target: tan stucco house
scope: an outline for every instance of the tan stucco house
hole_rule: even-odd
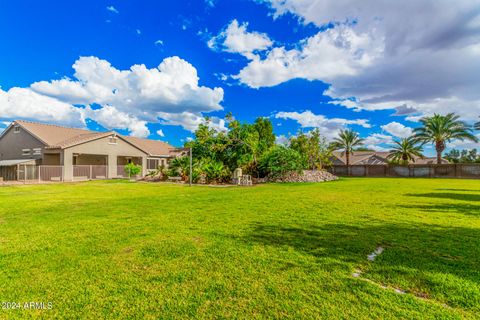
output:
[[[167,166],[169,159],[173,157],[173,147],[165,142],[124,136],[113,131],[109,132],[98,132],[81,129],[64,127],[55,125],[18,120],[13,122],[0,136],[0,167],[14,166],[18,168],[35,165],[43,168],[44,174],[61,176],[61,180],[70,181],[76,178],[101,178],[110,179],[124,176],[124,165],[131,162],[142,166],[144,176],[149,170],[153,170],[162,164]],[[54,173],[54,168],[61,169],[62,173]],[[41,177],[41,172],[36,175]]]

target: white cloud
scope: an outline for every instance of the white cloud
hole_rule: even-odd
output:
[[[226,28],[216,36],[212,38],[208,41],[208,46],[212,49],[221,50],[232,53],[238,53],[250,59],[254,59],[256,57],[255,52],[259,51],[263,51],[271,47],[273,43],[266,34],[257,32],[247,32],[248,23],[239,24],[238,20],[233,20]]]
[[[195,68],[186,61],[178,57],[168,57],[156,68],[149,69],[144,65],[134,65],[128,70],[119,70],[111,66],[110,62],[94,57],[82,57],[73,64],[76,81],[68,79],[48,82],[44,81],[34,83],[30,86],[36,92],[59,99],[68,103],[87,104],[95,103],[103,105],[114,105],[118,110],[134,114],[142,118],[154,119],[157,112],[181,112],[185,111],[198,112],[205,112],[223,109],[220,103],[223,99],[223,88],[212,89],[198,85],[199,79]]]
[[[397,122],[391,122],[389,123],[381,126],[381,129],[394,136],[400,138],[406,138],[412,135],[413,131],[413,129],[402,124]]]
[[[157,115],[165,121],[161,122],[166,125],[176,125],[181,126],[188,131],[193,132],[197,129],[199,125],[205,123],[205,118],[201,114],[197,114],[189,112],[175,113],[164,113],[162,112]],[[227,131],[226,124],[225,120],[217,117],[210,117],[209,127],[210,127],[219,131]]]
[[[273,8],[275,17],[289,12],[298,17],[300,22],[313,24],[323,28],[315,35],[297,44],[296,49],[288,50],[283,47],[274,48],[264,57],[252,61],[236,76],[240,81],[254,88],[276,85],[294,78],[323,81],[332,85],[326,94],[340,100],[356,98],[356,104],[346,101],[348,107],[358,110],[380,110],[393,109],[405,105],[421,114],[446,111],[457,108],[463,119],[473,120],[472,114],[480,115],[480,91],[478,87],[480,80],[480,1],[457,0],[453,6],[451,0],[407,0],[399,2],[368,0],[359,2],[354,0],[339,1],[333,0],[264,0]],[[449,101],[458,102],[450,107],[445,104]]]
[[[364,139],[364,146],[369,149],[371,149],[377,151],[386,151],[390,150],[389,146],[393,144],[394,140],[392,136],[382,134],[378,133],[374,133]]]
[[[93,119],[101,125],[107,128],[114,129],[129,129],[131,136],[142,137],[146,137],[151,133],[147,127],[147,122],[138,119],[138,118],[117,110],[114,106],[107,105],[99,109],[94,110],[89,107],[85,108],[85,118]]]
[[[140,29],[136,29],[136,31],[137,35],[141,35],[142,33]]]
[[[288,145],[290,140],[287,136],[283,135],[278,135],[280,136],[276,136],[276,144],[287,146]]]
[[[211,8],[215,7],[216,1],[217,0],[205,0],[205,4],[208,5],[206,6]]]
[[[479,149],[480,151],[480,147],[479,143],[477,143],[467,140],[463,141],[459,140],[454,140],[449,143],[447,143],[447,147],[450,149],[454,148],[459,149]],[[480,141],[480,133],[479,133],[475,135]]]
[[[317,115],[309,110],[300,113],[298,112],[279,112],[275,114],[275,118],[280,119],[287,119],[294,120],[298,122],[302,128],[318,128],[323,136],[324,135],[328,140],[338,135],[339,131],[344,128],[348,125],[358,125],[367,128],[371,127],[367,119],[359,119],[353,120],[338,118],[328,118],[323,115]]]
[[[158,135],[161,137],[165,137],[165,135],[162,129],[158,129],[160,130],[157,130],[156,134],[157,132],[157,136]]]
[[[119,12],[112,4],[111,6],[107,6],[106,9],[111,12],[118,14]]]
[[[271,50],[264,59],[254,56],[252,61],[234,77],[253,88],[274,86],[292,79],[299,78],[310,80],[317,80],[330,81],[340,76],[357,76],[361,70],[370,65],[383,51],[383,45],[370,34],[366,33],[361,34],[346,26],[339,26],[319,33],[307,39],[300,44],[300,48],[288,50],[284,47],[278,47]]]
[[[223,99],[223,89],[200,86],[197,71],[191,64],[177,57],[166,58],[157,68],[148,69],[145,65],[134,65],[128,70],[119,70],[110,65],[108,61],[92,57],[80,57],[73,66],[75,72],[74,79],[65,78],[60,80],[34,82],[30,88],[12,88],[7,92],[0,90],[0,113],[3,118],[18,118],[31,119],[79,127],[85,126],[85,119],[89,118],[109,129],[127,129],[134,136],[147,136],[149,131],[146,125],[149,122],[158,122],[161,114],[165,120],[167,115],[173,119],[180,114],[189,113],[202,117],[202,113],[223,109],[220,103]],[[89,108],[95,104],[101,108]]]
[[[58,124],[63,124],[78,127],[83,127],[84,123],[82,110],[64,102],[59,101],[56,99],[39,94],[27,88],[21,88],[15,87],[6,91],[0,90],[0,112],[1,118],[8,119],[15,119],[19,118],[32,119]]]
[[[153,43],[158,46],[163,46],[164,44],[163,40],[159,40],[161,39],[157,40]]]

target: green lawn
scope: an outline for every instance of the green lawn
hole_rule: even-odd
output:
[[[219,188],[112,181],[30,186],[0,187],[0,302],[53,302],[52,310],[0,310],[0,318],[81,318],[85,319],[234,318],[480,318],[480,180],[366,179],[358,178],[320,184],[263,185],[251,188]],[[366,257],[380,245],[386,250],[371,263]],[[403,290],[405,294],[396,293],[394,289]]]

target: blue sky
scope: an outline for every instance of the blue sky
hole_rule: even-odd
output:
[[[401,8],[376,1],[364,1],[360,8],[354,0],[338,4],[334,1],[279,0],[113,1],[1,1],[0,7],[0,120],[5,123],[20,118],[102,130],[114,129],[123,133],[163,140],[179,146],[190,136],[204,114],[210,116],[215,127],[224,128],[223,116],[230,111],[240,120],[251,121],[260,116],[271,117],[279,138],[318,127],[328,139],[343,128],[350,127],[360,132],[371,148],[387,149],[392,140],[408,135],[420,117],[434,113],[458,112],[466,122],[473,123],[480,114],[480,5],[472,1],[459,1],[458,8],[452,9],[448,1],[405,1]],[[472,145],[454,142],[454,146],[467,147]]]

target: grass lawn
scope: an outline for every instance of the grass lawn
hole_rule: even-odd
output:
[[[0,302],[53,302],[52,310],[0,310],[0,318],[87,318],[91,319],[224,318],[480,318],[480,180],[381,179],[353,178],[322,184],[263,185],[251,188],[219,188],[112,181],[71,184],[0,187]],[[379,246],[385,247],[385,251],[373,261],[366,259]]]

